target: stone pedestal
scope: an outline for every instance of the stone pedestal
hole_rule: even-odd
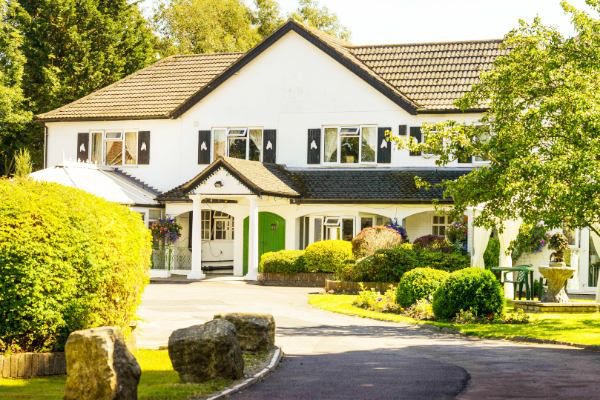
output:
[[[539,271],[542,276],[547,279],[548,285],[548,289],[544,294],[541,300],[544,302],[557,303],[569,303],[569,298],[564,288],[567,281],[573,275],[576,270],[574,268],[564,267],[558,267],[540,266]]]

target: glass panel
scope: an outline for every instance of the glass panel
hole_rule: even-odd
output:
[[[361,162],[376,162],[377,137],[377,131],[375,127],[362,127],[361,148]],[[392,145],[390,142],[388,145]]]
[[[594,233],[590,231],[589,244],[589,260],[588,283],[588,287],[597,287],[599,272],[600,274],[600,238]]]
[[[229,129],[228,132],[229,136],[246,136],[246,128],[231,128],[233,129]]]
[[[137,132],[125,132],[125,164],[137,164]]]
[[[229,157],[244,159],[246,159],[246,137],[239,138],[241,137],[231,137],[231,135],[228,139],[228,153]]]
[[[123,142],[119,140],[118,141],[113,140],[105,142],[105,165],[121,165],[123,157]]]
[[[92,132],[92,140],[91,151],[92,149],[91,157],[91,161],[98,164],[102,162],[102,132]]]
[[[121,132],[106,132],[106,139],[122,139]]]
[[[337,149],[338,143],[337,128],[325,128],[324,149],[324,162],[337,162]]]
[[[340,218],[338,217],[326,217],[324,223],[325,226],[339,226],[340,224]]]
[[[149,212],[149,220],[158,220],[161,218],[162,212],[161,210],[155,209],[150,209]]]
[[[373,226],[373,218],[371,217],[361,217],[361,230]]]
[[[226,156],[226,139],[227,131],[224,129],[216,129],[213,131],[214,137],[214,153],[215,159],[218,157],[222,157]]]
[[[342,137],[340,141],[341,143],[341,163],[359,163],[359,147],[360,145],[359,141],[361,139],[357,136],[349,136],[345,137]]]
[[[352,219],[343,219],[342,226],[342,235],[341,240],[351,241],[354,235],[354,220]]]
[[[249,135],[250,139],[249,146],[249,160],[257,161],[261,161],[261,156],[263,141],[263,133],[262,129],[251,129]]]
[[[314,242],[321,241],[322,239],[322,219],[320,218],[315,218],[314,223]]]
[[[343,136],[358,136],[358,127],[344,127],[340,129],[340,135]]]
[[[202,211],[201,220],[201,230],[202,228],[201,234],[202,240],[210,240],[211,236],[211,212],[209,211]]]
[[[215,228],[214,239],[217,240],[225,240],[226,233],[225,222],[224,220],[216,220],[215,223]]]

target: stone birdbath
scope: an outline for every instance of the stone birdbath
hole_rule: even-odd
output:
[[[559,303],[569,303],[569,298],[564,288],[568,279],[571,278],[576,270],[572,268],[564,266],[559,267],[551,266],[540,266],[539,271],[542,276],[547,279],[548,289],[542,298],[542,302]]]

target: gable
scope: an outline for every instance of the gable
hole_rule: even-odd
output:
[[[250,195],[254,193],[251,190],[241,182],[224,168],[220,167],[210,175],[200,182],[188,194],[217,195]]]

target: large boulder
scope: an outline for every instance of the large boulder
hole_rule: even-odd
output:
[[[196,383],[219,377],[231,379],[238,379],[243,377],[244,365],[241,348],[237,338],[235,326],[226,320],[214,320],[202,325],[196,325],[174,331],[169,338],[168,345],[168,351],[173,367],[178,372],[182,382]]]
[[[215,315],[214,319],[224,319],[234,324],[236,329],[237,336],[242,350],[253,352],[268,350],[274,346],[275,340],[275,322],[273,316],[269,314],[235,313],[226,313],[228,314]]]
[[[116,327],[103,327],[72,332],[69,336],[65,348],[67,371],[64,400],[137,400],[137,388],[141,374],[141,369],[135,358],[128,350],[120,328]]]

